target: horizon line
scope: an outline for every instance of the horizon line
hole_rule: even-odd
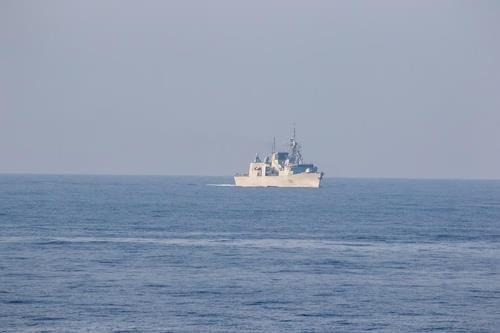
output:
[[[122,173],[82,173],[64,172],[60,173],[42,172],[0,172],[0,175],[21,175],[44,176],[111,176],[134,177],[228,177],[234,177],[234,175],[206,175],[184,174],[144,174]],[[500,178],[463,178],[449,177],[451,178],[443,177],[402,177],[380,176],[324,176],[325,179],[357,179],[380,180],[452,180],[475,181],[500,181]]]

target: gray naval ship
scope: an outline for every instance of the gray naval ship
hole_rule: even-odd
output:
[[[295,140],[295,129],[293,130],[293,136],[290,140],[288,152],[275,152],[275,142],[273,146],[272,154],[263,161],[257,155],[254,161],[250,164],[248,174],[238,174],[234,177],[235,185],[245,187],[307,187],[318,188],[324,173],[319,171],[314,164],[304,164],[301,152],[301,145]]]

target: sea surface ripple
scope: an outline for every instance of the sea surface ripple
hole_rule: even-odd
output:
[[[227,177],[94,176],[52,175],[0,175],[0,332],[181,332],[204,331],[216,332],[253,331],[283,332],[292,331],[323,332],[498,332],[500,323],[500,181],[352,179],[326,179],[320,189],[236,188]]]

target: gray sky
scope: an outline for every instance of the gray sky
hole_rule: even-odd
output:
[[[270,151],[273,135],[283,144],[290,135],[293,122],[297,124],[298,140],[303,143],[305,159],[316,163],[329,176],[456,178],[500,178],[500,1],[185,1],[0,1],[0,172],[61,173],[229,175],[246,170],[255,153]]]

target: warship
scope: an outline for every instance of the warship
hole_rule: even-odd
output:
[[[238,174],[234,176],[235,185],[243,187],[307,187],[318,188],[324,173],[317,170],[319,169],[313,164],[304,163],[301,151],[301,146],[296,140],[295,127],[292,138],[290,138],[288,152],[275,152],[275,139],[273,142],[273,147],[271,155],[266,157],[264,161],[261,160],[258,154],[253,162],[250,163],[249,170],[247,174]]]

